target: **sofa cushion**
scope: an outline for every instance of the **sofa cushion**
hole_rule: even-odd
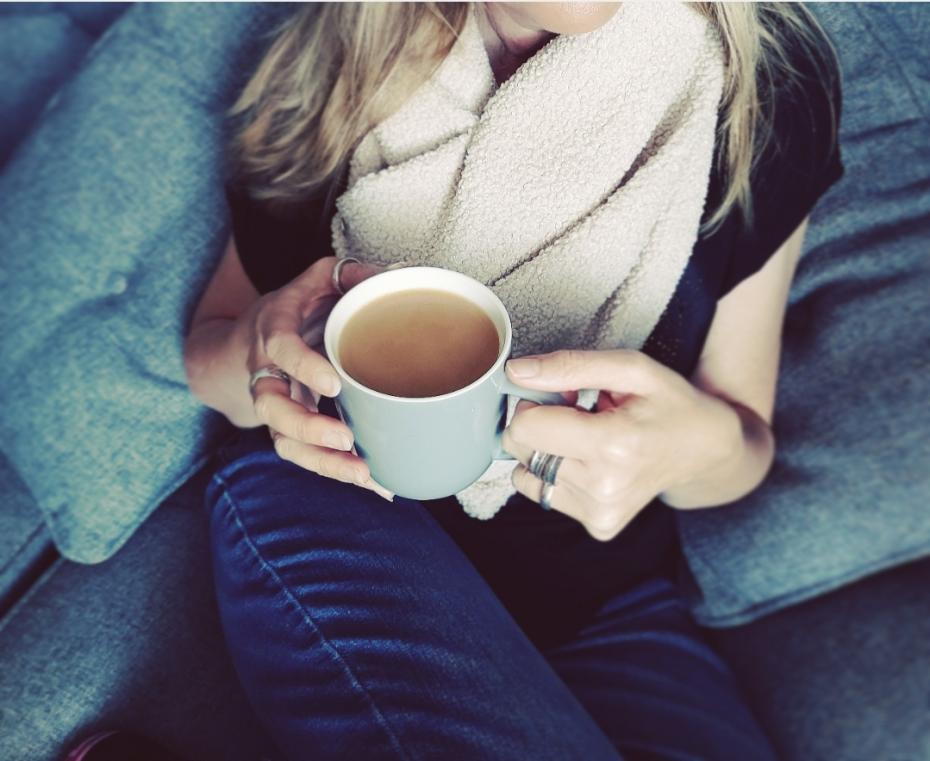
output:
[[[7,3],[0,6],[0,109],[4,116],[0,124],[0,168],[58,87],[76,71],[83,57],[106,27],[125,10],[126,3]],[[31,493],[7,458],[0,454],[0,617],[55,558],[51,537]]]
[[[254,761],[279,758],[248,705],[222,641],[222,632],[214,598],[203,494],[209,470],[198,474],[160,507],[117,556],[100,565],[86,566],[60,560],[0,624],[0,760],[59,761],[68,749],[91,733],[114,728],[134,730],[155,738],[182,757],[200,761]]]
[[[776,464],[764,485],[744,500],[721,509],[679,513],[679,521],[689,568],[697,584],[692,587],[693,607],[703,624],[725,627],[747,621],[887,567],[930,553],[930,523],[927,510],[930,478],[930,332],[926,318],[930,312],[930,85],[930,14],[920,5],[827,4],[812,6],[837,46],[845,79],[841,143],[846,174],[815,210],[792,292],[785,328],[782,367],[774,427],[778,444]]]
[[[930,759],[930,599],[930,560],[925,559],[886,571],[839,590],[743,626],[711,632],[714,641],[729,661],[755,712],[775,743],[782,761],[914,761]]]
[[[221,254],[228,232],[221,177],[225,110],[268,42],[265,30],[291,8],[253,4],[138,4],[125,13],[85,58],[81,69],[49,105],[35,131],[19,147],[0,178],[0,346],[0,446],[27,485],[47,519],[56,544],[67,557],[86,562],[100,561],[115,551],[150,511],[186,480],[230,427],[222,417],[204,408],[188,393],[183,365],[183,338],[194,304]]]
[[[0,168],[40,114],[44,105],[61,84],[77,70],[83,57],[100,34],[126,7],[126,3],[76,3],[71,6],[61,3],[5,3],[0,6],[0,111],[5,116],[0,122]]]

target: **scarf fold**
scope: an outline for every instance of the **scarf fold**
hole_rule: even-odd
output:
[[[696,241],[708,185],[723,78],[722,48],[714,30],[699,13],[680,3],[625,3],[605,25],[587,34],[554,37],[498,88],[473,10],[453,48],[435,72],[395,113],[369,131],[351,155],[346,189],[337,199],[332,231],[335,254],[383,264],[401,261],[462,271],[492,288],[509,310],[513,324],[513,356],[568,349],[641,348],[668,305]],[[456,495],[469,515],[489,519],[514,491],[509,478],[514,462],[497,462],[474,484]]]

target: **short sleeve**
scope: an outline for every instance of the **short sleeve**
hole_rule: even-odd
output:
[[[760,269],[808,215],[825,192],[843,176],[843,168],[837,134],[841,108],[841,94],[835,61],[824,62],[835,86],[823,85],[821,71],[810,58],[795,56],[794,64],[800,75],[796,85],[779,91],[775,99],[772,136],[762,151],[751,179],[752,223],[745,225],[738,211],[718,229],[719,241],[728,251],[720,298]]]
[[[230,214],[232,231],[241,263],[249,279],[261,295],[285,286],[318,259],[333,254],[328,217],[325,212],[325,193],[284,210],[250,198],[246,190],[232,183],[226,183],[225,192]]]

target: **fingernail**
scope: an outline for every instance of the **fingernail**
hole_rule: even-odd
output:
[[[350,482],[358,484],[362,484],[362,476],[353,466],[347,466],[341,470],[343,479]]]
[[[394,494],[372,479],[369,475],[360,485],[365,486],[386,500],[393,502]]]
[[[322,437],[322,442],[324,446],[345,451],[351,450],[352,442],[350,438],[344,434],[333,432],[327,432]]]
[[[331,373],[325,372],[318,372],[313,377],[313,388],[320,393],[329,396],[335,396],[339,393],[340,387],[340,383],[338,377]]]
[[[374,486],[373,490],[380,496],[388,501],[393,502],[395,495],[384,487],[379,484],[375,482],[371,482]]]
[[[519,358],[521,359],[510,360],[507,364],[507,368],[514,377],[527,378],[537,375],[540,369],[540,363],[538,359],[534,358]]]

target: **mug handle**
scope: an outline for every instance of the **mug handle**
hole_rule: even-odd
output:
[[[527,389],[519,386],[505,377],[502,386],[502,392],[508,396],[515,396],[521,399],[544,405],[568,405],[569,403],[561,394],[554,392],[549,392]],[[502,448],[501,437],[502,431],[497,433],[495,441],[497,445],[493,456],[493,460],[515,460],[513,456]]]

